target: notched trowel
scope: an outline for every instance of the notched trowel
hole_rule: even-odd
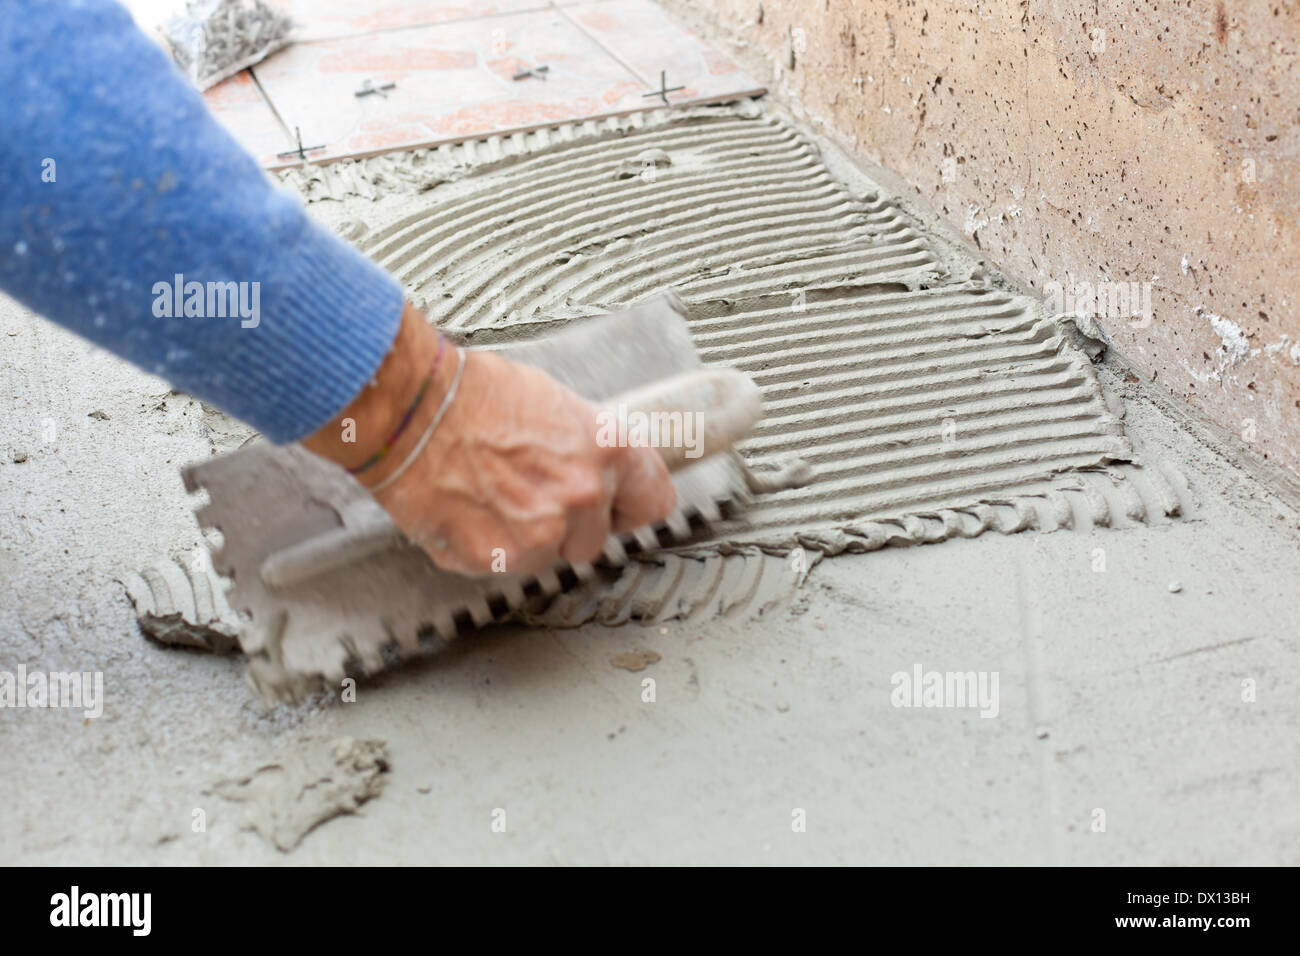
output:
[[[246,619],[238,640],[249,659],[248,681],[265,700],[291,700],[352,673],[372,673],[472,629],[540,605],[593,575],[593,566],[563,563],[537,574],[498,573],[479,578],[443,572],[401,534],[370,494],[342,469],[296,446],[257,444],[183,469],[187,490],[207,492],[209,502],[195,510],[200,526],[219,531],[223,542],[212,551],[214,569],[231,580],[230,602]],[[680,445],[659,449],[672,473],[678,496],[676,510],[661,524],[609,539],[600,562],[618,567],[632,554],[685,541],[748,499],[746,468],[731,446],[750,433],[761,415],[758,388],[735,370],[703,369],[687,328],[684,306],[675,294],[664,293],[627,311],[584,320],[532,341],[499,349],[509,359],[540,368],[585,398],[623,412],[699,413],[703,440],[696,458]]]

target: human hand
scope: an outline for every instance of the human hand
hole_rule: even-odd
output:
[[[486,352],[467,350],[457,391],[422,449],[419,444],[455,381],[459,350],[445,342],[430,388],[398,440],[378,464],[358,476],[410,540],[426,550],[439,568],[465,574],[538,571],[561,558],[577,564],[598,557],[610,532],[624,532],[664,518],[675,505],[675,490],[658,452],[644,447],[608,447],[597,442],[599,410],[542,372]],[[437,332],[409,305],[393,349],[371,385],[334,421],[303,442],[305,446],[353,469],[380,447],[417,392],[438,349]],[[358,441],[341,447],[336,437],[340,421],[355,421]]]
[[[537,571],[561,558],[575,564],[598,557],[609,534],[627,531],[664,518],[675,504],[675,491],[663,462],[652,448],[604,447],[597,442],[599,410],[542,372],[489,353],[468,351],[458,392],[425,448],[393,484],[378,491],[375,496],[409,538],[428,552],[440,568],[466,574]]]

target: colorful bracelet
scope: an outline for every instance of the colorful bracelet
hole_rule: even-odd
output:
[[[403,463],[387,477],[376,485],[368,489],[373,495],[397,480],[421,454],[456,396],[465,364],[467,351],[464,347],[458,351],[457,370],[439,408],[414,449]]]
[[[409,423],[431,385],[437,370],[444,350],[445,338],[440,331],[435,330],[438,337],[438,347],[428,373],[418,392],[400,423],[385,444],[362,465],[348,470],[351,475],[356,476],[369,469],[383,459],[391,450]]]

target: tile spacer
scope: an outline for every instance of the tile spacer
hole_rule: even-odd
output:
[[[513,75],[513,79],[516,81],[531,77],[535,77],[542,80],[546,80],[549,69],[549,65],[541,65],[536,67],[527,69],[523,69]]]
[[[386,98],[387,95],[386,90],[394,89],[396,84],[392,81],[378,86],[374,86],[368,77],[363,83],[362,88],[354,92],[354,96],[359,98],[372,94],[377,94]]]
[[[286,158],[292,156],[298,156],[301,161],[307,161],[307,152],[317,151],[325,148],[324,144],[311,147],[303,147],[302,140],[299,127],[295,127],[295,133],[298,146],[294,149],[276,154],[278,158]]]
[[[666,86],[666,70],[661,70],[661,75],[660,88],[647,93],[642,94],[642,98],[657,96],[661,97],[665,105],[671,105],[666,94],[672,92],[684,90],[685,86],[676,86],[670,88]]]

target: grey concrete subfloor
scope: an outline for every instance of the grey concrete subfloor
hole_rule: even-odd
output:
[[[99,720],[59,710],[1,710],[0,863],[1300,863],[1300,609],[1300,519],[1292,508],[1166,415],[1114,369],[1101,370],[1140,451],[1179,463],[1198,502],[1188,519],[1158,527],[985,537],[825,560],[812,572],[797,603],[759,621],[561,631],[504,628],[468,639],[446,655],[360,685],[358,700],[265,711],[243,686],[239,660],[158,647],[140,636],[116,575],[199,541],[177,467],[230,441],[199,404],[4,301],[0,303],[0,390],[7,408],[0,436],[0,669],[104,671],[107,703]],[[240,809],[204,789],[296,747],[318,745],[342,735],[387,739],[393,765],[387,790],[355,815],[324,824],[287,855],[240,828]],[[1000,713],[893,707],[890,676],[920,663],[926,670],[998,672]],[[611,667],[611,654],[649,646],[664,658],[639,674]],[[656,702],[642,703],[643,678],[655,678]],[[506,810],[506,832],[493,832],[493,810]],[[193,833],[194,809],[205,810],[207,829]],[[795,810],[805,811],[807,832],[794,832]]]

